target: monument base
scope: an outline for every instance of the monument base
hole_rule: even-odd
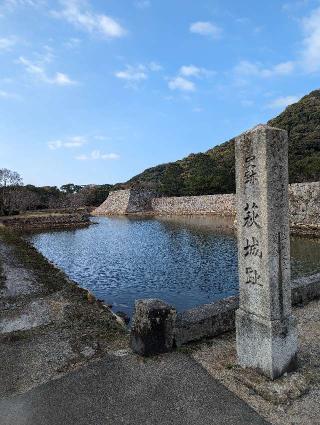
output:
[[[236,313],[236,322],[237,326],[236,331],[238,361],[241,366],[255,368],[271,379],[275,379],[284,373],[289,372],[295,369],[297,364],[297,335],[296,322],[293,316],[280,320],[269,321],[239,308]]]

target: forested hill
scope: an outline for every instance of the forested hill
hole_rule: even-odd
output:
[[[162,164],[148,169],[128,181],[125,186],[145,187],[155,189],[169,196],[192,195],[223,193],[231,193],[235,191],[235,175],[234,138],[227,142],[211,149],[204,153],[192,154],[185,158],[172,163]],[[268,124],[279,128],[287,129],[289,135],[289,175],[290,183],[297,182],[320,181],[320,90],[315,90],[296,103],[286,108],[286,110],[277,117],[269,121]]]

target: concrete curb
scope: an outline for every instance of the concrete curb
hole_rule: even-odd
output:
[[[231,331],[235,329],[235,313],[239,305],[239,296],[233,296],[218,301],[214,303],[202,305],[182,312],[177,314],[173,328],[170,327],[170,338],[172,342],[171,350],[174,346],[179,347],[185,344],[207,338],[210,338]],[[292,305],[297,305],[309,302],[320,297],[320,273],[305,277],[293,280],[291,284],[292,288]],[[166,351],[170,351],[170,347],[166,347]],[[148,355],[157,354],[149,352],[148,350]],[[164,340],[167,340],[166,335],[163,335]],[[136,333],[137,329],[131,330]]]
[[[239,305],[239,297],[235,296],[224,299],[217,302],[200,306],[177,314],[175,333],[175,341],[177,348],[186,343],[206,338],[210,338],[235,329],[235,312]],[[305,303],[320,297],[320,273],[309,276],[292,280],[292,305]]]

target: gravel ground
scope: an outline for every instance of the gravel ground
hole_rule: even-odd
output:
[[[294,313],[298,320],[299,344],[299,351],[298,355],[299,365],[297,371],[289,374],[273,382],[250,369],[242,369],[237,365],[236,358],[235,333],[231,333],[216,337],[211,341],[194,348],[192,355],[210,374],[243,400],[274,425],[318,425],[320,421],[320,300],[315,300],[302,307],[294,309]]]
[[[38,385],[49,381],[92,360],[98,359],[110,351],[127,347],[127,333],[120,319],[116,317],[108,307],[97,301],[93,295],[78,286],[34,249],[12,232],[1,229],[0,234],[0,357],[0,397],[8,397],[25,392]]]

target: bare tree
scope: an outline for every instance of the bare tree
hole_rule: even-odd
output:
[[[4,168],[0,170],[0,215],[9,215],[14,212],[13,207],[14,209],[13,202],[13,196],[15,191],[22,186],[23,182],[21,176],[16,172],[8,169]]]
[[[40,198],[38,194],[29,190],[25,187],[17,187],[11,194],[10,199],[11,197],[11,210],[18,212],[23,212],[31,210],[36,210],[41,203]]]

